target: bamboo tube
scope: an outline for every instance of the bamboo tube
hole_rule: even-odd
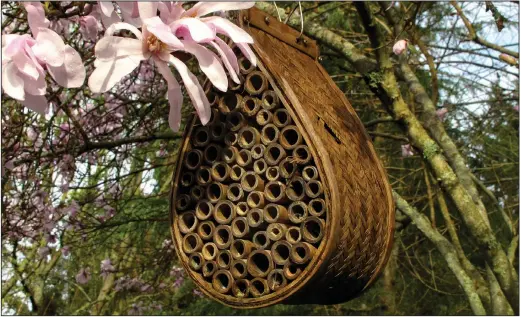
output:
[[[189,234],[185,235],[182,242],[183,250],[185,253],[190,254],[194,252],[197,252],[201,250],[203,245],[202,239],[196,234],[194,233],[187,233]]]
[[[213,204],[208,201],[209,200],[204,199],[204,200],[199,201],[196,206],[195,213],[198,219],[202,221],[209,219],[212,216],[213,212]]]
[[[296,264],[305,264],[309,262],[312,258],[316,252],[316,248],[310,244],[306,242],[299,242],[295,244],[294,244],[292,248],[290,254],[290,260]]]
[[[233,132],[229,132],[225,134],[224,141],[227,146],[235,146],[237,143],[237,133]]]
[[[256,67],[245,57],[243,56],[241,56],[238,60],[239,69],[241,74],[246,75],[250,73],[255,70]]]
[[[185,187],[189,187],[193,184],[195,180],[195,176],[193,172],[191,172],[185,171],[181,176],[181,185]]]
[[[259,228],[264,226],[264,224],[263,211],[259,209],[252,209],[248,212],[247,216],[248,224],[250,228]]]
[[[296,226],[292,226],[287,229],[285,237],[287,242],[288,242],[291,244],[295,244],[301,241],[302,237],[301,234],[300,227]]]
[[[259,175],[264,175],[268,167],[264,159],[259,159],[255,161],[253,165],[254,172]]]
[[[248,273],[247,270],[247,263],[246,259],[235,259],[234,261],[233,259],[230,269],[230,271],[232,275],[235,279],[241,279],[246,277]]]
[[[238,240],[234,240],[232,244],[230,249],[232,257],[235,259],[246,259],[250,253],[256,249],[256,246],[251,241],[239,239]]]
[[[238,165],[234,165],[232,167],[231,166],[230,177],[232,180],[237,182],[241,180],[245,173],[245,169]]]
[[[228,187],[228,186],[224,185],[221,183],[216,182],[212,182],[207,188],[207,198],[210,202],[215,204],[216,203],[221,200],[225,200]]]
[[[217,182],[224,182],[229,178],[231,167],[230,169],[229,165],[224,162],[217,162],[213,164],[211,172],[212,176],[212,179]]]
[[[268,285],[270,289],[270,290],[275,291],[286,286],[287,284],[287,280],[284,275],[282,269],[274,269],[274,270],[270,272],[267,278]]]
[[[273,123],[276,127],[281,128],[291,125],[292,122],[291,117],[289,113],[286,109],[282,108],[281,109],[277,109],[274,113],[273,118]]]
[[[198,220],[193,211],[190,211],[179,214],[178,227],[181,233],[185,234],[190,233],[195,231],[198,225]]]
[[[194,170],[198,168],[201,164],[203,160],[203,154],[201,150],[196,149],[192,149],[187,153],[186,158],[184,163],[186,168],[190,170]]]
[[[219,102],[219,97],[217,93],[213,91],[209,91],[211,92],[206,93],[210,106],[211,107],[217,106]]]
[[[208,145],[210,141],[210,130],[208,126],[204,126],[206,127],[198,127],[195,131],[192,138],[192,142],[194,147],[204,147]]]
[[[260,191],[251,191],[247,198],[247,203],[250,208],[257,208],[261,209],[263,208],[265,204],[264,193]]]
[[[210,137],[212,141],[222,141],[224,138],[226,134],[226,127],[224,122],[216,122],[210,126]]]
[[[279,240],[274,243],[271,248],[271,252],[274,263],[278,265],[284,265],[288,262],[290,261],[290,254],[292,247],[292,245],[287,241],[283,240]]]
[[[247,218],[245,217],[236,217],[232,222],[231,227],[233,236],[237,238],[243,238],[249,235],[250,231]]]
[[[241,111],[248,117],[255,117],[259,110],[261,109],[260,100],[254,97],[248,96],[246,96],[242,98]]]
[[[205,148],[203,156],[205,162],[211,166],[218,161],[221,157],[221,147],[215,144],[210,144]]]
[[[183,211],[188,209],[191,205],[192,200],[191,199],[189,195],[185,194],[180,194],[176,199],[175,204],[177,211]]]
[[[201,270],[204,260],[201,254],[202,253],[197,252],[195,253],[190,254],[188,262],[189,266],[192,270],[197,271]]]
[[[215,290],[220,293],[223,294],[230,292],[234,281],[232,276],[230,272],[227,270],[219,270],[213,274],[212,283],[214,290]]]
[[[281,160],[285,158],[286,157],[286,153],[284,149],[280,144],[276,143],[272,143],[267,146],[264,154],[264,158],[267,164],[271,166],[274,166],[279,164]]]
[[[302,171],[302,176],[305,181],[308,182],[312,180],[314,180],[318,178],[318,171],[316,167],[312,166],[306,166]]]
[[[287,179],[292,177],[295,173],[297,169],[297,166],[293,158],[286,157],[286,158],[282,160],[279,164],[279,170],[280,174],[282,177]]]
[[[265,176],[268,181],[277,181],[280,177],[279,167],[277,166],[271,166],[266,169],[266,174]]]
[[[230,267],[232,260],[232,256],[230,251],[228,250],[222,250],[218,252],[216,259],[217,264],[220,269],[227,269]]]
[[[229,81],[229,88],[231,91],[235,91],[241,93],[242,93],[243,89],[242,84],[244,82],[244,78],[242,74],[238,74],[239,82],[239,83],[234,82],[231,78],[230,76]]]
[[[318,198],[323,192],[323,187],[321,182],[317,180],[310,180],[310,181],[306,183],[306,187],[305,191],[307,196],[313,199],[314,198]]]
[[[259,277],[263,278],[267,276],[269,272],[273,270],[274,264],[272,259],[271,252],[266,250],[256,250],[251,252],[248,258],[247,263],[247,267],[248,273],[254,277]]]
[[[300,201],[304,199],[305,197],[305,188],[306,184],[303,179],[302,177],[293,177],[286,188],[286,194],[289,199],[293,201]]]
[[[260,297],[265,295],[269,293],[269,287],[266,279],[258,278],[254,278],[250,283],[250,294],[255,297]]]
[[[251,126],[246,126],[241,129],[238,133],[238,145],[242,148],[247,149],[251,149],[254,145],[259,143],[260,141],[260,135],[257,129]]]
[[[240,130],[242,128],[247,124],[247,122],[245,118],[241,112],[233,111],[235,112],[230,112],[226,117],[226,125],[231,131],[236,132]]]
[[[232,286],[232,295],[238,298],[246,298],[249,296],[250,292],[250,281],[246,279],[238,279],[240,280],[235,280],[233,285]]]
[[[233,241],[231,229],[231,227],[227,225],[220,225],[218,226],[217,226],[214,232],[213,242],[214,242],[216,246],[220,249],[228,249],[232,243]]]
[[[252,239],[253,244],[254,244],[257,249],[269,249],[271,242],[266,231],[257,231],[254,235]]]
[[[217,269],[217,265],[215,261],[204,261],[202,269],[203,277],[208,278],[212,277]]]
[[[319,198],[311,200],[308,204],[308,211],[311,216],[320,217],[324,215],[326,211],[326,204],[324,200],[324,199]]]
[[[200,186],[192,186],[190,190],[190,197],[193,202],[198,201],[202,199],[205,193],[204,189]]]
[[[287,150],[292,150],[302,143],[302,136],[300,132],[296,126],[292,125],[288,126],[287,126],[281,130],[279,138],[279,141],[283,148]]]
[[[284,206],[272,203],[265,205],[263,212],[263,214],[264,220],[268,223],[285,223],[289,222],[289,218],[287,209]]]
[[[215,229],[215,224],[211,221],[204,221],[199,224],[199,225],[197,229],[197,233],[201,238],[203,240],[208,241],[206,240],[211,240],[213,237],[213,233]]]
[[[260,137],[261,142],[265,145],[269,145],[271,143],[278,142],[280,133],[279,129],[274,125],[274,124],[270,123],[264,126],[261,131],[261,139]]]
[[[233,164],[235,161],[239,152],[237,148],[233,146],[229,146],[225,148],[223,148],[222,153],[222,159],[228,164]]]
[[[201,166],[197,171],[195,177],[197,184],[201,186],[205,186],[209,184],[212,180],[211,173],[211,168],[206,166]]]
[[[252,159],[256,160],[260,159],[264,156],[265,146],[262,144],[257,144],[253,146],[250,152],[251,152]]]
[[[237,215],[242,217],[247,216],[247,214],[249,210],[249,208],[246,202],[238,202],[236,206],[236,211]]]
[[[278,241],[284,238],[287,228],[284,224],[276,223],[273,223],[269,224],[266,230],[268,238],[272,241]]]
[[[264,126],[272,122],[273,116],[273,114],[269,111],[264,109],[260,109],[255,117],[257,124],[261,126]]]
[[[208,128],[209,127],[213,125],[217,122],[221,122],[221,115],[219,111],[217,109],[213,108],[211,111],[211,114],[209,122],[207,124]],[[219,102],[217,99],[217,103]]]
[[[217,246],[212,242],[208,242],[203,245],[201,253],[205,261],[211,261],[215,259],[217,255],[218,251]]]
[[[264,189],[265,198],[270,202],[275,203],[283,203],[288,201],[287,197],[285,193],[286,187],[282,182],[278,181],[273,181],[268,183],[267,183]]]
[[[271,90],[268,90],[263,93],[262,98],[262,105],[263,109],[265,109],[269,111],[271,111],[278,107],[280,103],[278,96],[275,91]]]
[[[228,200],[232,201],[233,202],[237,202],[241,200],[244,196],[244,193],[242,188],[240,184],[236,183],[231,183],[228,188],[227,195]]]
[[[242,167],[247,168],[251,166],[253,162],[252,158],[251,157],[250,151],[246,149],[241,149],[238,153],[236,160],[237,164]]]
[[[222,225],[225,225],[230,224],[235,217],[235,205],[231,202],[227,200],[222,200],[218,202],[217,202],[214,208],[214,212],[213,215],[216,222]]]
[[[301,274],[302,270],[303,269],[296,264],[289,261],[284,265],[283,269],[283,273],[287,280],[291,281],[298,277]]]
[[[235,110],[239,110],[242,99],[242,96],[239,94],[232,93],[234,94],[227,94],[222,97],[219,102],[218,108],[222,114],[227,114]]]
[[[268,87],[268,81],[267,79],[261,71],[253,71],[247,75],[245,81],[245,90],[251,95],[259,95],[263,93]]]
[[[298,224],[302,223],[307,216],[307,206],[304,202],[300,201],[294,201],[288,208],[288,216],[290,221],[295,224]]]
[[[256,191],[260,191],[264,190],[264,182],[260,176],[256,174],[252,171],[247,171],[244,175],[241,180],[241,185],[244,191],[247,192]]]
[[[301,232],[303,240],[307,242],[312,244],[317,243],[322,240],[324,235],[325,221],[317,217],[312,216],[307,218],[302,222],[301,227]]]
[[[294,149],[292,154],[293,158],[296,163],[301,165],[305,165],[310,163],[312,157],[310,152],[308,146],[301,144]]]

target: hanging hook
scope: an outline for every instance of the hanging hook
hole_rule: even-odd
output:
[[[302,38],[304,27],[304,22],[303,13],[301,5],[301,3],[299,0],[298,4],[300,13],[301,27],[300,33],[298,37],[297,38],[297,42],[299,42],[303,39]],[[307,41],[305,40],[302,41],[304,42],[302,43],[307,44]]]
[[[275,1],[273,2],[277,12],[278,16],[279,22],[282,22],[281,16],[278,8]]]

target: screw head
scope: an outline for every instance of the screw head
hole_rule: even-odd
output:
[[[269,24],[270,20],[270,18],[269,17],[265,17],[264,21],[265,21],[266,24]]]

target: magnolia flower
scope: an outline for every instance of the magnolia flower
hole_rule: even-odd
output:
[[[445,107],[441,108],[436,110],[436,114],[441,121],[443,121],[445,116],[448,112],[448,109]]]
[[[89,281],[91,277],[90,270],[88,269],[82,268],[76,276],[75,278],[77,283],[80,284],[85,284]]]
[[[96,68],[89,79],[89,86],[93,92],[105,92],[111,88],[124,77],[139,66],[140,61],[151,59],[168,83],[168,98],[170,106],[169,125],[175,131],[179,130],[180,125],[182,98],[181,87],[168,67],[168,63],[172,64],[180,74],[189,95],[203,124],[209,121],[211,113],[208,100],[195,75],[190,72],[186,65],[170,53],[176,50],[183,50],[195,55],[202,70],[216,88],[226,92],[228,84],[226,74],[216,55],[199,44],[193,43],[183,43],[171,33],[169,27],[161,21],[159,17],[145,19],[143,27],[143,33],[128,23],[115,23],[107,31],[105,37],[98,42],[95,49],[96,59],[95,64]],[[122,29],[131,31],[137,39],[117,37],[110,34]]]
[[[399,55],[403,53],[407,48],[407,40],[399,40],[394,44],[393,49],[394,54]]]
[[[92,15],[89,15],[79,18],[80,30],[81,34],[87,39],[94,41],[96,40],[98,32],[98,23],[97,19],[93,16]]]
[[[410,144],[404,144],[406,145],[401,145],[402,155],[402,157],[406,157],[413,156],[414,154],[414,152],[413,152]]]

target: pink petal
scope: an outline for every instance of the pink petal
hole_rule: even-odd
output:
[[[109,28],[112,25],[116,23],[120,23],[121,21],[120,17],[119,16],[116,11],[112,11],[111,15],[109,16],[104,15],[106,14],[101,14],[101,19],[102,23],[105,28]]]
[[[80,23],[81,27],[80,30],[84,36],[88,39],[95,41],[97,37],[98,31],[98,23],[95,17],[90,15],[80,18]]]
[[[49,20],[45,16],[45,12],[40,2],[28,2],[24,4],[25,8],[27,12],[27,18],[29,26],[34,37],[36,37],[39,31],[39,28],[47,28],[50,24]]]
[[[254,43],[253,38],[245,31],[230,21],[220,17],[210,17],[202,19],[202,21],[211,24],[216,29],[217,33],[223,34],[229,37],[233,42],[238,43]]]
[[[219,46],[225,54],[227,57],[231,65],[236,72],[237,73],[239,73],[239,67],[236,55],[235,54],[231,48],[229,47],[227,43],[222,40],[218,37],[217,36],[214,40]]]
[[[187,41],[183,41],[184,48],[182,50],[194,55],[198,61],[199,65],[201,69],[216,88],[224,92],[227,91],[228,85],[228,80],[225,72],[217,56],[212,52],[203,46],[198,44],[194,42]]]
[[[127,2],[123,1],[119,1],[118,4],[119,5],[121,9],[121,13],[123,20],[124,21],[128,23],[137,27],[141,27],[142,25],[142,20],[139,16],[139,12],[137,8],[137,3],[128,1]]]
[[[169,25],[172,33],[176,34],[176,31],[180,28],[186,28],[190,33],[190,35],[194,41],[199,42],[205,42],[214,39],[216,35],[214,30],[213,30],[207,25],[198,19],[196,18],[182,18],[173,22]]]
[[[139,14],[142,20],[149,18],[156,16],[157,16],[158,4],[158,2],[139,2],[138,1],[137,6],[138,4]]]
[[[124,12],[130,15],[132,15],[134,8],[134,1],[118,1],[117,3],[119,6],[122,12]]]
[[[140,60],[144,58],[142,51],[142,41],[130,38],[117,37],[113,36],[105,36],[98,41],[95,47],[95,55],[97,59],[104,61],[110,60],[114,59],[118,57],[122,57],[132,55],[143,56]]]
[[[110,17],[114,11],[114,6],[112,2],[102,1],[98,1],[99,9],[100,7],[101,11],[105,16]]]
[[[183,82],[201,121],[203,125],[207,124],[210,119],[211,114],[211,110],[209,102],[203,89],[199,83],[196,77],[189,70],[185,64],[175,57],[171,56],[170,61],[178,71],[182,78]]]
[[[36,66],[40,66],[32,60],[29,56],[24,53],[26,52],[22,50],[17,54],[12,57],[12,60],[15,64],[20,72],[36,80],[40,75],[39,69],[41,69],[41,67]]]
[[[66,88],[77,88],[82,86],[85,80],[86,72],[81,57],[75,49],[68,45],[67,44],[64,53],[64,62],[62,66],[56,67],[48,66],[48,70],[50,74],[59,85]]]
[[[36,57],[45,63],[52,66],[59,66],[63,64],[63,58],[64,60],[63,52],[65,45],[63,41],[59,35],[52,30],[43,28],[39,28],[38,34],[36,37],[36,45],[33,46],[33,51]]]
[[[208,14],[213,12],[224,11],[239,10],[248,9],[254,6],[256,2],[198,2],[183,15],[185,16],[200,17]]]
[[[3,58],[10,58],[17,54],[26,47],[26,44],[34,45],[36,42],[28,34],[20,35],[10,34],[8,35],[2,35]]]
[[[130,31],[135,35],[137,39],[141,41],[142,39],[142,33],[134,26],[130,24],[123,22],[119,22],[111,25],[107,29],[105,33],[105,36],[110,36],[114,34],[116,32],[122,30],[126,30]]]
[[[236,46],[239,47],[239,48],[244,56],[255,66],[257,65],[257,60],[256,56],[252,50],[250,48],[248,44],[242,43],[236,43]]]
[[[23,74],[18,73],[20,77],[24,82],[24,89],[27,94],[38,96],[45,95],[47,86],[45,79],[45,75],[41,75],[36,79],[31,78]]]
[[[179,84],[173,75],[166,63],[155,60],[157,61],[155,63],[159,71],[168,83],[168,90],[167,94],[170,107],[168,120],[170,128],[175,132],[179,131],[182,116],[181,114],[181,110],[183,99],[181,88]]]
[[[7,95],[15,99],[20,100],[24,100],[25,96],[24,86],[24,82],[22,78],[18,75],[18,71],[14,63],[7,63],[6,65],[2,65],[2,87]]]
[[[47,111],[48,107],[48,103],[45,97],[46,96],[36,96],[28,94],[26,94],[25,98],[26,99],[20,102],[26,107],[40,114],[44,115]]]
[[[158,16],[144,20],[144,29],[146,26],[146,30],[156,36],[160,40],[164,43],[172,47],[177,48],[181,48],[183,45],[179,39],[172,33],[169,26],[162,22],[162,21]]]
[[[140,63],[130,57],[122,57],[113,60],[105,61],[99,61],[96,69],[92,73],[88,80],[88,84],[92,92],[97,93],[105,92],[109,90],[125,76],[132,72]]]
[[[232,78],[232,80],[238,84],[240,84],[240,79],[239,79],[235,70],[231,64],[228,58],[228,57],[223,51],[219,45],[214,42],[210,42],[210,43],[219,54],[221,57],[222,62],[223,60],[224,65],[228,71],[228,72]],[[235,57],[235,61],[237,64],[237,60],[235,56],[235,55],[231,54]]]

